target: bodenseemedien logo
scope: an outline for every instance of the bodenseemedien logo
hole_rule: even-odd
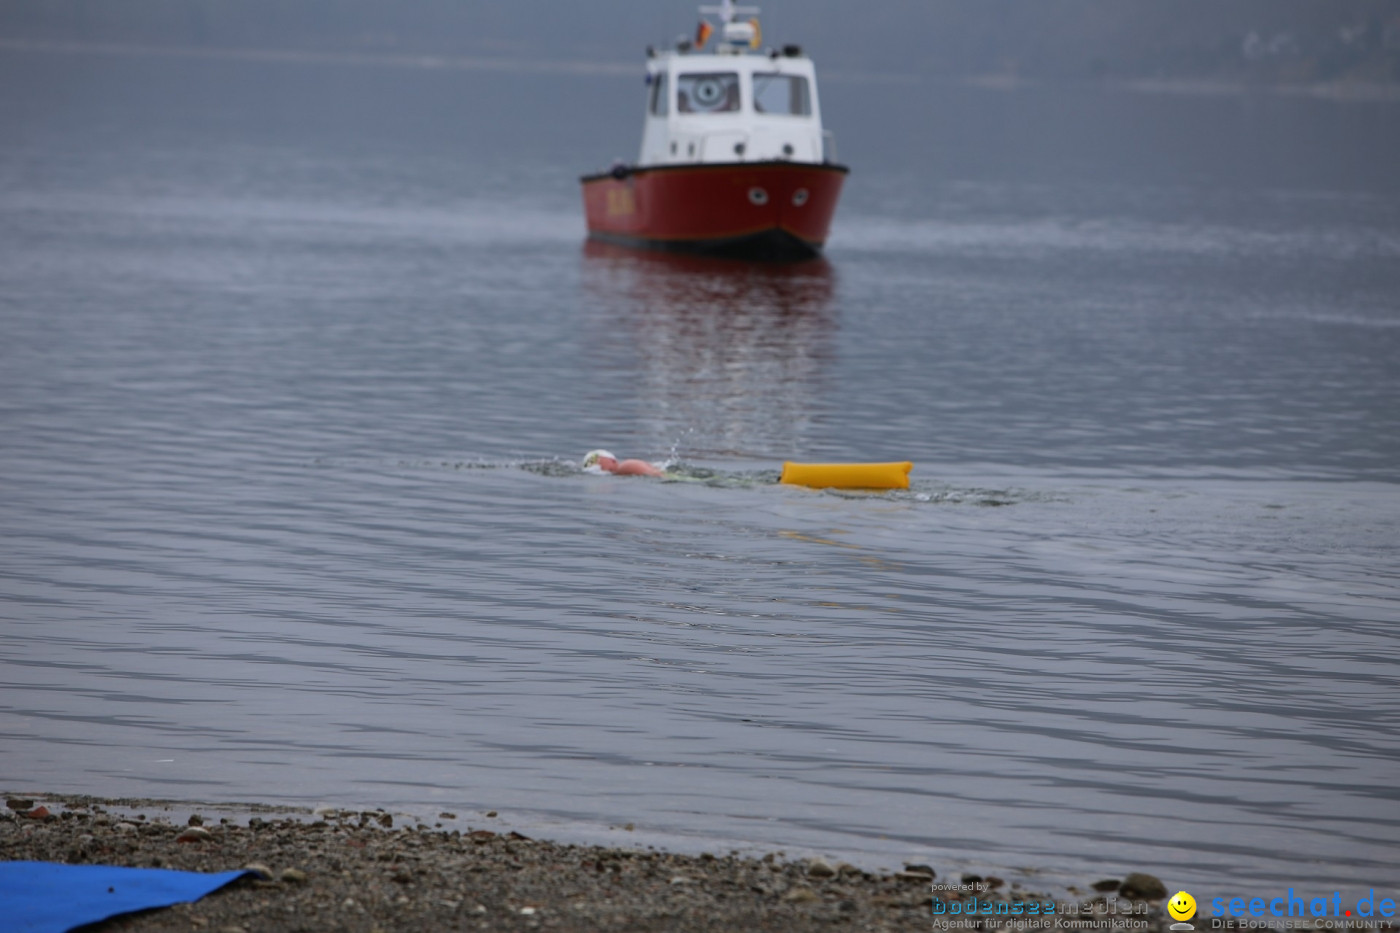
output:
[[[1179,890],[1167,903],[1167,909],[1169,914],[1175,922],[1169,927],[1173,931],[1194,931],[1194,927],[1189,921],[1195,916],[1197,908],[1194,896],[1183,890]]]

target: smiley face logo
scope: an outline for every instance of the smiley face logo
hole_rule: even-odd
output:
[[[1196,909],[1195,899],[1186,891],[1180,890],[1167,903],[1167,908],[1170,915],[1175,921],[1187,921],[1195,915]]]

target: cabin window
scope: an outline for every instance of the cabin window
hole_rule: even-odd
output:
[[[653,76],[650,104],[650,113],[659,116],[666,116],[669,112],[669,102],[667,77],[664,71]]]
[[[723,73],[699,73],[683,74],[677,77],[677,112],[694,114],[736,112],[740,110],[739,76],[736,72]]]
[[[753,77],[754,93],[754,108],[756,112],[766,114],[809,116],[811,112],[811,103],[808,80],[803,76],[755,73]]]

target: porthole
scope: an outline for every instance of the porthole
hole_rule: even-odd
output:
[[[748,192],[748,198],[753,205],[758,206],[765,205],[768,201],[768,194],[765,189],[758,187],[751,187]]]
[[[805,205],[809,198],[809,193],[807,189],[803,188],[799,188],[792,194],[792,204],[797,207],[801,207]]]
[[[705,78],[694,83],[693,93],[697,102],[706,109],[712,108],[720,102],[725,96],[725,86],[720,81],[713,78]]]

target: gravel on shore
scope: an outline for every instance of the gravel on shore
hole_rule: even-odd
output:
[[[1033,903],[1053,899],[996,878],[935,879],[931,867],[911,865],[901,872],[873,873],[820,859],[790,861],[777,856],[683,855],[645,849],[558,844],[465,824],[447,812],[435,824],[397,825],[386,811],[259,809],[233,817],[201,814],[196,805],[47,795],[10,799],[0,813],[0,860],[29,860],[209,871],[250,868],[258,873],[199,901],[113,919],[93,929],[137,933],[290,933],[332,931],[387,933],[450,930],[659,931],[778,931],[1081,930],[1162,933],[1170,923],[1161,904],[1167,893],[1158,880],[1144,874],[1085,886],[1078,914],[1061,913],[1032,927],[1003,916],[982,916],[948,927],[931,914],[934,886],[966,889],[938,891],[944,902]],[[173,809],[188,817],[170,818]]]

